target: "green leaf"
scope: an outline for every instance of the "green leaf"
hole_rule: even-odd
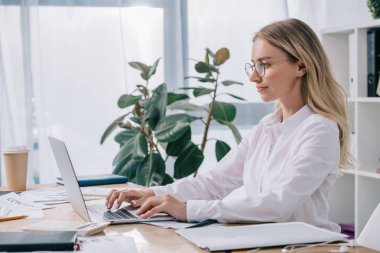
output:
[[[154,129],[159,121],[164,117],[166,113],[167,95],[167,87],[165,83],[164,83],[160,85],[155,89],[153,91],[152,97],[147,99],[143,102],[143,107],[145,108],[144,115],[145,120],[149,125],[152,129]]]
[[[236,99],[237,99],[245,101],[247,100],[243,98],[229,93],[225,93],[228,95]]]
[[[204,62],[198,62],[195,66],[195,70],[199,73],[206,73],[211,71],[210,67],[209,67],[210,65]]]
[[[169,105],[168,108],[172,110],[176,110],[193,111],[207,111],[207,108],[205,108],[201,106],[196,105],[191,103],[186,100],[179,100]]]
[[[100,141],[100,144],[103,144],[105,140],[116,128],[121,122],[122,124],[124,119],[129,113],[130,115],[130,112],[126,114],[121,116],[112,122],[107,128],[103,134]]]
[[[240,143],[242,138],[239,132],[234,124],[230,122],[224,121],[222,121],[218,120],[217,122],[221,124],[225,125],[230,128],[233,134],[235,139],[238,144]]]
[[[163,183],[162,181],[162,185],[165,185],[170,184],[174,182],[173,178],[169,175],[167,174],[165,174],[165,177]]]
[[[137,129],[133,128],[132,129],[128,129],[124,130],[116,135],[114,138],[115,141],[121,145],[122,145],[128,141],[132,139],[136,136],[139,131]]]
[[[117,103],[119,108],[125,108],[135,104],[136,102],[140,100],[142,96],[137,96],[126,94],[124,95],[123,95],[119,98]]]
[[[194,88],[193,91],[193,95],[196,97],[208,94],[214,91],[215,90],[211,89],[200,87],[202,88]]]
[[[215,150],[217,161],[219,162],[231,149],[228,144],[222,141],[218,140],[217,141],[215,145]]]
[[[144,160],[145,156],[147,155],[148,151],[147,141],[143,133],[139,132],[138,133],[134,139],[134,148],[133,152],[132,159],[140,161]]]
[[[189,96],[186,94],[179,94],[171,92],[168,92],[167,95],[167,105],[169,105],[179,100],[189,99]]]
[[[148,80],[149,78],[148,79],[149,68],[146,64],[139,62],[129,62],[129,65],[134,68],[140,71],[141,73],[141,75],[144,80]]]
[[[185,79],[189,79],[192,78],[196,79],[201,82],[208,82],[212,83],[216,81],[215,80],[211,75],[209,75],[206,77],[190,76],[185,77]]]
[[[206,49],[205,58],[205,63],[208,64],[209,64],[209,55]]]
[[[167,145],[166,149],[166,153],[171,156],[177,156],[191,144],[191,128],[187,128],[189,129],[178,139],[172,142],[169,142]]]
[[[170,115],[162,119],[157,125],[155,129],[155,135],[157,140],[161,142],[171,142],[176,140],[180,138],[188,129],[190,124],[193,120],[193,118],[186,114],[173,114],[175,115]]]
[[[112,173],[115,174],[121,175],[119,174],[122,169],[127,163],[130,159],[131,161],[131,155],[130,155],[128,156],[127,156],[120,160],[116,163],[113,164],[113,169]]]
[[[144,110],[144,114],[145,122],[147,122],[150,128],[154,129],[159,121],[160,121],[159,116],[159,111],[155,104],[146,103],[148,104],[143,106],[147,108]]]
[[[166,112],[167,98],[167,87],[166,83],[163,83],[153,90],[152,101],[156,106],[159,112],[159,118],[160,120],[164,117]]]
[[[185,177],[195,172],[199,167],[202,163],[204,158],[203,154],[199,148],[196,145],[192,144],[179,155],[175,162],[174,167],[174,178],[178,178],[177,179]]]
[[[119,151],[115,157],[113,161],[113,166],[115,166],[121,162],[123,160],[132,155],[134,147],[134,138],[131,138],[122,145]]]
[[[136,117],[130,117],[129,120],[131,120],[131,121],[140,125],[141,123],[140,118]]]
[[[214,78],[204,78],[200,77],[199,76],[198,81],[203,82],[208,82],[212,83],[216,81]]]
[[[226,80],[221,83],[225,86],[227,86],[235,84],[239,85],[243,85],[243,83],[235,81],[227,80]]]
[[[136,178],[137,184],[146,186],[148,187],[161,185],[164,181],[166,175],[165,170],[165,163],[161,156],[159,154],[155,153],[150,153],[152,154],[147,155],[143,161],[140,165],[137,170],[137,174]]]
[[[141,161],[134,160],[132,159],[132,155],[131,155],[127,157],[114,166],[114,169],[112,173],[128,177],[128,181],[134,183],[135,183],[136,172],[138,167],[141,163]]]
[[[161,58],[157,59],[153,65],[149,67],[149,71],[147,76],[148,78],[148,80],[151,76],[155,74],[157,66],[158,66],[160,59]]]
[[[212,113],[213,118],[217,120],[223,121],[227,121],[229,122],[233,121],[236,115],[236,107],[232,104],[223,102],[215,101],[214,106]]]
[[[193,90],[199,88],[197,87],[181,87],[178,89],[185,90]]]
[[[229,60],[230,55],[229,50],[226,48],[222,48],[218,50],[215,54],[215,65],[222,65],[228,58]]]
[[[213,52],[208,48],[206,48],[206,51],[213,60],[213,61],[215,65],[215,56]]]

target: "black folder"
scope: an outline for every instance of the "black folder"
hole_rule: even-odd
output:
[[[0,232],[0,251],[59,251],[74,250],[76,239],[76,231],[63,231],[61,232]]]

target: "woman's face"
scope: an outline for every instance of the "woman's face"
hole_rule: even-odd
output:
[[[261,38],[256,38],[252,47],[252,64],[261,62],[265,68],[265,74],[261,78],[254,70],[250,77],[250,81],[254,82],[261,97],[264,102],[270,102],[278,99],[282,104],[286,104],[287,101],[292,102],[296,99],[302,99],[301,92],[301,77],[305,73],[304,68],[301,68],[300,62],[292,63],[288,58],[285,52],[273,46],[265,40]]]

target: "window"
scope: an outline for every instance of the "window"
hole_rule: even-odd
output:
[[[122,114],[116,103],[119,96],[134,89],[136,84],[142,81],[137,71],[129,67],[128,62],[137,60],[151,65],[157,58],[161,57],[159,68],[151,84],[159,84],[165,81],[170,88],[178,85],[178,80],[183,80],[182,59],[181,49],[181,21],[175,9],[181,8],[180,1],[153,0],[149,1],[127,1],[123,0],[113,1],[87,1],[83,0],[69,1],[46,0],[34,1],[0,1],[0,18],[7,21],[1,29],[13,31],[7,38],[8,47],[1,43],[5,75],[6,79],[2,80],[2,87],[11,88],[6,96],[9,100],[2,109],[1,119],[12,115],[11,120],[1,121],[2,136],[21,120],[26,132],[26,136],[22,136],[18,142],[28,142],[28,146],[33,148],[30,153],[29,178],[33,178],[33,182],[53,182],[58,173],[46,136],[51,135],[64,140],[68,147],[74,166],[79,174],[91,174],[112,172],[112,161],[119,148],[110,137],[102,147],[99,138],[110,123]],[[14,145],[16,136],[2,141],[3,146]],[[19,86],[18,90],[11,85],[15,78]],[[21,97],[20,103],[13,105]]]

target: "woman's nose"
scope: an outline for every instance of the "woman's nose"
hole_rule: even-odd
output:
[[[262,80],[262,76],[261,78],[257,73],[255,69],[253,69],[251,76],[249,78],[250,81],[253,82],[257,83],[261,81]]]

